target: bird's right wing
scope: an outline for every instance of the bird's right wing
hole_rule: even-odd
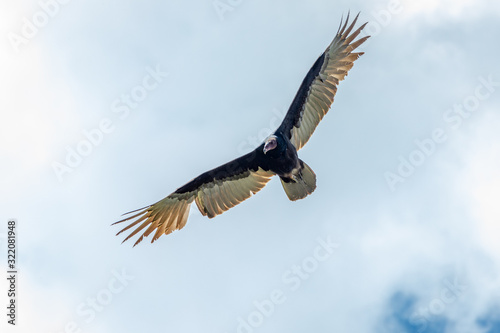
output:
[[[344,25],[341,24],[335,37],[324,53],[319,57],[304,79],[281,125],[277,130],[287,136],[295,147],[298,150],[304,146],[310,138],[319,123],[329,110],[333,102],[339,82],[343,80],[352,67],[355,60],[364,53],[361,52],[355,53],[354,50],[366,40],[369,36],[364,37],[354,41],[366,24],[364,24],[352,32],[358,18],[359,14],[348,27],[349,15],[347,18]]]
[[[258,164],[257,150],[202,174],[189,182],[155,204],[127,213],[131,215],[113,224],[131,221],[134,221],[117,233],[117,235],[131,228],[135,228],[125,239],[125,241],[142,231],[142,234],[135,243],[134,246],[141,242],[143,238],[148,236],[155,230],[151,243],[158,239],[161,235],[170,233],[184,227],[187,221],[191,203],[194,201],[203,215],[212,218],[235,206],[248,198],[263,188],[274,174],[270,171],[266,171]]]

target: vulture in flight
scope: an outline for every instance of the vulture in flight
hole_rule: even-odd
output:
[[[191,205],[194,201],[202,215],[212,218],[237,205],[262,189],[274,175],[279,176],[286,195],[293,201],[304,198],[316,189],[316,176],[310,167],[298,157],[297,151],[305,145],[321,120],[331,107],[339,82],[343,80],[355,62],[364,52],[354,52],[369,36],[355,40],[367,23],[354,30],[359,15],[348,25],[349,14],[344,24],[341,20],[338,31],[333,40],[315,62],[307,74],[294,98],[280,127],[252,152],[204,173],[185,184],[163,199],[149,206],[124,214],[129,216],[115,223],[132,222],[116,234],[133,229],[124,241],[141,232],[134,246],[141,242],[143,238],[153,234],[152,243],[164,234],[169,234],[175,230],[182,229],[186,224]]]

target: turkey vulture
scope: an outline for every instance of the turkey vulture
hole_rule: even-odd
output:
[[[316,189],[316,175],[307,164],[298,158],[297,151],[305,145],[320,121],[328,111],[334,99],[339,82],[343,80],[355,61],[363,52],[352,52],[370,37],[368,36],[355,40],[367,23],[353,31],[359,14],[348,27],[349,14],[344,24],[341,20],[337,34],[325,51],[316,61],[305,77],[283,121],[277,130],[252,152],[200,175],[155,204],[127,213],[131,215],[115,223],[135,220],[116,234],[135,228],[124,241],[141,232],[143,232],[134,245],[154,232],[151,243],[164,234],[168,234],[185,226],[193,200],[202,214],[212,218],[237,205],[262,189],[274,175],[278,175],[288,198],[293,201],[304,198]]]

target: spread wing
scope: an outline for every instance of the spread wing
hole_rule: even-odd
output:
[[[370,37],[368,36],[353,41],[360,34],[366,23],[351,33],[359,16],[359,14],[348,27],[349,15],[347,18],[344,25],[341,23],[338,31],[334,39],[321,56],[317,60],[304,79],[282,123],[277,131],[282,133],[288,137],[297,150],[303,147],[309,139],[317,126],[321,120],[331,107],[337,90],[337,86],[345,77],[356,59],[363,54],[362,52],[354,53],[353,51]]]
[[[117,235],[129,229],[135,228],[125,239],[125,241],[137,234],[142,233],[133,246],[141,242],[143,238],[154,232],[151,242],[155,242],[162,234],[168,234],[185,226],[189,215],[190,206],[194,200],[202,215],[212,218],[237,205],[262,189],[274,174],[270,171],[265,170],[262,166],[259,149],[200,175],[155,204],[124,214],[129,216],[113,224],[129,221],[134,221],[117,233]]]

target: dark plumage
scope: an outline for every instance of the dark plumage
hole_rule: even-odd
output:
[[[328,111],[333,101],[339,82],[343,80],[355,61],[362,53],[352,52],[370,36],[364,37],[354,41],[366,24],[353,31],[357,18],[348,26],[349,15],[345,23],[341,24],[333,41],[316,61],[305,77],[282,123],[272,136],[253,151],[232,161],[204,173],[195,178],[155,204],[127,213],[131,215],[115,223],[135,220],[117,234],[135,227],[135,229],[124,241],[143,231],[134,246],[153,232],[152,243],[162,235],[183,228],[187,221],[190,205],[194,201],[202,214],[212,218],[235,206],[263,188],[273,175],[279,175],[285,192],[290,200],[302,199],[313,192],[316,187],[316,176],[306,163],[298,158],[297,151],[304,146],[321,120]]]

